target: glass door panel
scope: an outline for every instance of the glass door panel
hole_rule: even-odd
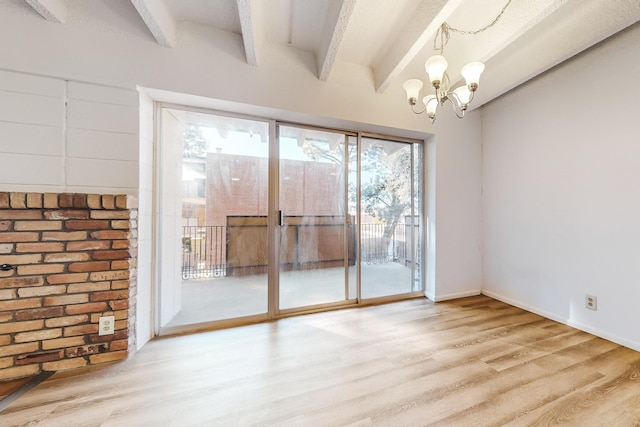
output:
[[[264,314],[268,312],[267,267],[267,240],[269,124],[265,122],[175,109],[162,108],[162,154],[179,170],[175,171],[180,191],[167,195],[166,184],[162,193],[164,204],[177,204],[176,212],[179,223],[176,245],[180,248],[180,278],[168,281],[160,287],[161,327],[170,327]],[[166,234],[164,214],[161,234]],[[168,170],[160,170],[160,174],[165,175]],[[165,305],[173,310],[164,310]]]
[[[291,309],[322,304],[331,304],[354,298],[355,287],[350,291],[347,266],[355,264],[355,222],[349,212],[348,190],[351,156],[356,156],[356,145],[346,139],[345,134],[279,125],[279,206],[281,213],[280,240],[279,309]]]
[[[382,139],[362,137],[361,142],[361,216],[360,220],[361,244],[361,294],[364,299],[409,293],[417,290],[415,268],[417,237],[418,213],[414,185],[414,148],[419,145]]]

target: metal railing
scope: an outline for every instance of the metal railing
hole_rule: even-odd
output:
[[[193,279],[202,279],[226,276],[226,249],[227,237],[226,226],[208,226],[204,227],[192,226],[184,226],[182,229],[182,276],[184,280]]]
[[[182,276],[184,280],[195,279],[204,279],[222,277],[227,276],[227,261],[228,235],[226,226],[183,226],[182,231]],[[390,237],[384,237],[385,224],[361,224],[361,245],[362,261],[367,264],[377,264],[393,262],[409,265],[413,260],[411,246],[412,240],[417,246],[418,232],[418,224],[397,224],[394,231]],[[413,228],[413,241],[410,235]]]
[[[397,225],[393,233],[389,237],[385,237],[385,224],[361,224],[361,240],[362,261],[367,264],[376,264],[392,262],[400,263],[407,265],[411,263],[413,258],[411,248],[411,243],[417,244],[419,226],[416,224],[406,224],[402,223]],[[411,240],[411,229],[414,230],[413,240]]]

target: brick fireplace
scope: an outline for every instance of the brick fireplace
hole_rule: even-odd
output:
[[[5,266],[0,272],[0,380],[13,379],[37,374],[42,371],[66,370],[125,359],[135,348],[136,255],[137,239],[137,197],[129,195],[101,195],[93,194],[0,192],[0,266]],[[115,334],[98,335],[98,323],[101,316],[115,316]]]

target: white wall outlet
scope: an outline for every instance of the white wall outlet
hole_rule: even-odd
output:
[[[115,316],[104,316],[99,318],[99,328],[98,335],[107,335],[114,334],[115,324]]]
[[[597,297],[593,295],[588,295],[588,293],[585,297],[585,307],[588,309],[595,310],[593,311],[597,310]]]

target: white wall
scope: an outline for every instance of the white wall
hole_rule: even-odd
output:
[[[66,82],[59,79],[45,78],[3,71],[0,70],[0,156],[2,163],[0,170],[0,190],[9,191],[20,191],[32,184],[44,184],[43,189],[64,189],[65,177],[64,167],[65,161],[65,114]]]
[[[75,191],[89,191],[95,189],[118,191],[127,193],[136,192],[138,187],[138,139],[139,135],[138,102],[139,95],[136,91],[75,82],[71,81],[67,85],[66,130],[66,187]]]
[[[483,249],[484,293],[612,340],[640,351],[640,334],[637,303],[640,299],[640,148],[638,133],[640,117],[640,88],[632,82],[640,73],[640,26],[636,26],[486,106],[483,112]],[[585,310],[585,294],[592,294],[598,297],[598,311]]]
[[[136,194],[138,185],[138,122],[137,115],[138,95],[136,91],[0,70],[0,155],[3,164],[0,170],[0,191],[82,192],[108,194],[120,193]]]
[[[427,152],[427,184],[428,192],[427,223],[429,240],[427,244],[428,249],[427,270],[427,296],[434,301],[438,301],[480,294],[482,286],[481,229],[481,165],[481,120],[479,112],[472,112],[460,121],[449,108],[440,108],[434,128],[437,133],[428,143]]]

